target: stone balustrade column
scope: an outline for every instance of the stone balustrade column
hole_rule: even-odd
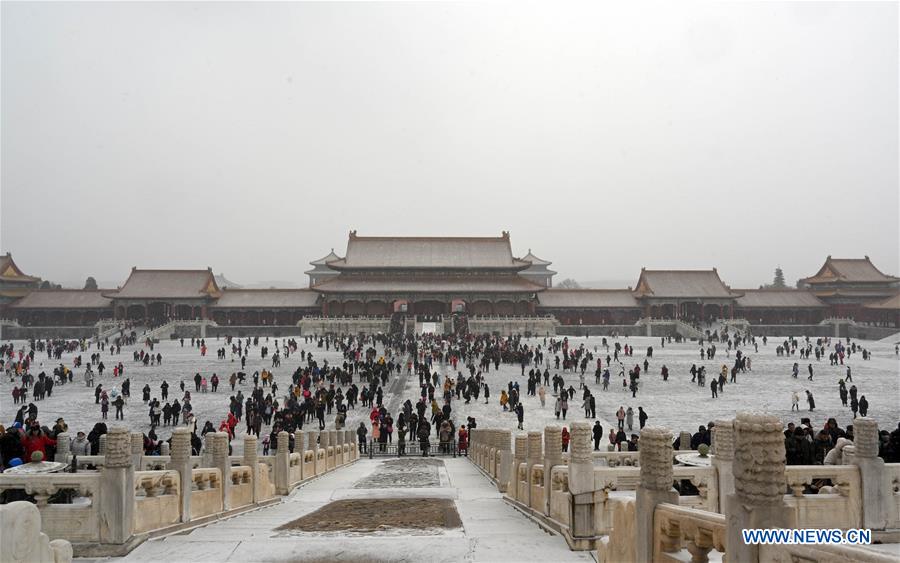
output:
[[[193,469],[191,459],[191,431],[185,427],[178,427],[173,431],[171,439],[170,460],[167,469],[178,471],[180,480],[181,502],[181,522],[191,522],[191,495],[193,484]]]
[[[282,431],[277,434],[277,446],[274,471],[276,494],[282,495],[286,495],[290,493],[289,472],[289,458],[290,454],[289,447],[289,436],[287,432]]]
[[[301,480],[308,478],[308,475],[305,474],[303,470],[303,461],[304,453],[306,448],[304,438],[305,438],[304,433],[300,430],[295,430],[294,435],[294,452],[300,454],[300,476]]]
[[[641,432],[639,441],[640,481],[636,494],[636,533],[635,556],[638,561],[651,561],[653,557],[654,512],[657,505],[661,503],[679,504],[679,496],[673,487],[674,478],[673,471],[674,456],[672,431],[661,427],[645,427]]]
[[[515,500],[518,496],[518,473],[519,465],[525,462],[527,455],[528,439],[526,434],[517,434],[514,441],[515,447],[513,461],[507,476],[507,495]]]
[[[759,546],[744,544],[741,530],[751,528],[786,528],[791,527],[783,498],[786,486],[785,473],[785,449],[782,423],[776,416],[756,413],[739,413],[734,422],[734,456],[733,467],[735,492],[727,497],[726,505],[727,537],[727,560],[732,561],[759,561]]]
[[[538,431],[532,431],[527,434],[528,442],[526,464],[527,462],[526,474],[526,478],[528,485],[526,492],[525,498],[520,500],[527,505],[531,505],[532,470],[533,466],[541,463],[543,455],[542,439],[543,437],[542,433]]]
[[[725,504],[728,496],[734,493],[734,475],[733,470],[734,448],[734,423],[733,419],[716,420],[713,429],[716,445],[716,452],[712,459],[712,464],[716,469],[716,477],[718,485],[718,509],[720,513],[725,513]]]
[[[107,433],[105,461],[102,471],[100,501],[100,542],[110,544],[123,544],[130,540],[133,534],[135,496],[133,459],[131,453],[131,438],[128,430],[121,427],[112,427]]]
[[[498,483],[498,488],[500,492],[507,492],[508,480],[510,472],[510,468],[513,463],[512,438],[512,432],[509,430],[498,430],[496,438],[497,442],[497,450],[501,452],[499,465],[496,469],[496,476]]]
[[[99,437],[98,442],[98,455],[103,456],[106,454],[107,444],[107,436],[108,435],[104,434]]]
[[[70,435],[67,433],[60,433],[57,437],[57,446],[54,461],[62,463],[68,463],[68,459],[70,454]]]
[[[544,470],[544,489],[545,498],[544,514],[550,515],[550,495],[552,487],[551,474],[554,467],[562,464],[562,448],[561,427],[556,425],[551,425],[544,428],[544,458],[543,462]]]
[[[142,470],[142,460],[144,451],[143,448],[143,434],[139,432],[133,432],[131,435],[131,439],[130,448],[135,470]]]
[[[259,474],[257,442],[257,437],[253,435],[249,434],[243,437],[243,465],[250,467],[251,475],[251,479],[253,484],[252,491],[252,502],[256,503],[259,499],[258,489],[260,476]]]
[[[213,435],[212,448],[212,455],[213,467],[220,469],[223,506],[223,510],[229,510],[231,507],[231,464],[229,456],[229,435],[224,432],[209,432],[207,436]]]
[[[592,440],[592,428],[589,422],[578,421],[571,424],[570,445],[570,458],[568,467],[569,481],[569,488],[573,503],[572,518],[570,530],[574,538],[594,536],[594,474]]]
[[[691,450],[691,446],[692,434],[687,431],[681,431],[679,436],[679,450]]]
[[[876,530],[884,530],[887,526],[891,508],[891,496],[889,492],[893,490],[891,479],[885,469],[884,459],[878,457],[880,439],[877,421],[867,417],[854,419],[854,437],[853,454],[850,458],[850,463],[859,469],[862,499],[863,519],[861,527]]]
[[[160,443],[160,455],[163,456],[169,456],[171,451],[170,446],[168,442],[164,441]]]
[[[339,445],[337,441],[338,436],[336,430],[331,430],[326,432],[329,434],[329,445],[333,448],[334,452],[334,462],[336,468],[338,464],[339,455],[338,450]]]

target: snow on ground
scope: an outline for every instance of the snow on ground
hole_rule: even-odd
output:
[[[741,348],[751,359],[753,371],[739,374],[737,384],[728,383],[717,399],[711,398],[709,388],[691,384],[689,370],[692,364],[706,365],[708,379],[719,372],[723,363],[730,367],[735,356],[727,357],[724,344],[719,344],[716,359],[701,362],[697,343],[666,344],[662,349],[659,338],[631,337],[619,339],[635,348],[633,358],[621,358],[627,368],[644,361],[647,345],[655,348],[648,375],[643,373],[637,399],[623,389],[613,370],[609,392],[604,392],[594,382],[590,366],[585,381],[597,398],[597,414],[607,433],[620,405],[634,408],[637,429],[637,407],[642,405],[650,417],[649,424],[666,426],[676,431],[696,431],[697,426],[719,418],[733,417],[740,410],[758,410],[776,414],[786,422],[810,416],[815,428],[833,415],[842,426],[852,422],[852,413],[840,404],[837,381],[845,375],[846,365],[852,366],[853,382],[870,403],[869,416],[878,420],[883,429],[895,428],[900,418],[900,365],[892,343],[856,341],[874,354],[867,362],[858,353],[851,356],[843,366],[829,366],[828,360],[801,360],[796,356],[777,358],[775,348],[783,339],[771,339],[755,353],[752,345]],[[145,366],[132,361],[133,346],[123,348],[120,356],[102,355],[108,369],[100,379],[106,389],[119,386],[122,378],[113,379],[110,367],[119,360],[126,366],[125,375],[131,378],[132,398],[126,407],[124,424],[135,431],[149,431],[148,409],[141,400],[141,388],[149,382],[153,397],[159,397],[159,385],[165,378],[170,384],[170,399],[182,398],[178,385],[183,379],[192,396],[192,402],[199,426],[209,419],[216,427],[226,414],[230,393],[227,377],[241,365],[231,361],[230,346],[226,360],[218,360],[214,351],[226,341],[210,339],[208,354],[202,358],[198,349],[172,341],[159,342],[154,351],[163,354],[161,366]],[[538,398],[525,395],[528,369],[524,378],[518,365],[501,365],[499,370],[486,374],[491,391],[489,404],[484,404],[484,397],[465,406],[462,400],[453,402],[455,422],[464,424],[467,416],[475,416],[480,428],[516,428],[516,416],[499,408],[499,392],[509,381],[520,382],[525,410],[524,430],[539,430],[555,421],[552,394],[548,388],[546,407],[541,408]],[[102,418],[92,389],[84,386],[83,368],[78,368],[73,383],[53,388],[53,397],[37,402],[40,421],[50,427],[59,415],[65,418],[72,433],[79,429],[87,431]],[[389,383],[383,400],[396,418],[398,406],[408,397],[415,403],[418,396],[418,379],[407,375],[403,374]],[[11,395],[12,383],[0,380],[0,423],[9,424],[16,414]],[[300,363],[299,352],[282,361],[281,367],[273,369],[282,394],[286,391],[292,373]],[[208,378],[216,372],[222,381],[218,393],[194,393],[192,376],[198,372]],[[341,364],[341,354],[299,340],[299,348],[313,353],[316,359]],[[252,346],[245,371],[251,375],[255,370],[271,369],[271,359],[261,359],[259,347]],[[606,359],[600,337],[570,338],[572,347],[583,344]],[[565,421],[586,420],[581,409],[581,391],[577,391]],[[361,420],[368,421],[366,409],[359,407],[348,414],[347,428],[355,428]],[[56,363],[44,354],[36,354],[36,361],[50,374]],[[803,391],[809,389],[815,395],[816,411],[809,414]],[[791,413],[791,391],[797,391],[801,397],[800,412]],[[564,372],[563,377],[578,390],[578,375]],[[796,360],[800,365],[800,378],[791,378],[791,366]],[[813,382],[806,379],[806,365],[812,362],[815,374]],[[670,370],[669,381],[664,382],[659,374],[664,363]],[[246,398],[253,386],[250,377],[240,389]],[[75,354],[65,354],[61,362],[71,367]],[[453,374],[449,365],[439,367],[441,373]],[[170,431],[164,427],[157,433],[165,439]],[[326,418],[328,428],[334,428],[333,415]],[[110,409],[108,424],[117,424]],[[273,351],[275,338],[270,338],[267,345]],[[87,361],[90,351],[82,354]]]

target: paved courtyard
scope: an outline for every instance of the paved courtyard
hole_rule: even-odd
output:
[[[828,416],[834,416],[842,426],[851,422],[853,414],[839,403],[837,380],[845,375],[845,367],[829,366],[827,360],[800,361],[797,357],[776,357],[775,348],[781,339],[771,339],[755,353],[752,346],[742,348],[752,361],[752,372],[739,374],[737,384],[728,384],[716,400],[710,397],[709,388],[700,388],[690,382],[690,365],[705,365],[710,376],[732,362],[721,344],[716,359],[701,362],[697,343],[668,344],[662,349],[658,338],[632,337],[619,340],[635,347],[635,357],[622,360],[627,367],[643,362],[647,345],[655,347],[648,374],[641,376],[641,386],[636,399],[623,389],[614,371],[609,391],[602,392],[589,371],[585,381],[597,396],[597,414],[607,432],[619,406],[643,407],[650,417],[650,424],[667,426],[675,430],[696,430],[697,425],[719,418],[732,417],[739,410],[760,410],[776,414],[786,421],[811,416],[814,426],[820,426]],[[230,360],[230,350],[225,360],[216,359],[215,349],[226,341],[211,339],[206,357],[195,348],[181,347],[177,341],[162,341],[155,350],[163,355],[162,365],[146,367],[131,360],[134,347],[123,348],[121,356],[102,355],[107,366],[122,360],[131,379],[132,397],[125,409],[125,425],[134,430],[149,431],[148,409],[141,400],[141,387],[149,382],[153,397],[159,397],[159,384],[165,379],[170,383],[170,400],[182,396],[177,386],[182,379],[192,394],[192,402],[199,426],[209,419],[216,426],[226,416],[230,388],[225,382],[230,374],[239,369],[239,362]],[[891,342],[857,341],[874,354],[867,362],[858,353],[845,362],[853,367],[853,382],[870,403],[869,416],[877,419],[884,428],[895,428],[900,417],[900,365]],[[83,385],[83,368],[78,368],[74,383],[55,387],[51,398],[36,402],[41,422],[51,427],[56,417],[64,416],[72,432],[81,429],[87,431],[101,418],[99,405],[95,404],[93,389]],[[524,394],[527,376],[522,378],[519,366],[504,365],[486,375],[492,393],[488,405],[481,399],[468,405],[455,400],[452,407],[457,424],[464,423],[467,416],[474,416],[480,427],[516,428],[515,414],[501,412],[498,393],[511,381],[519,381]],[[402,375],[389,382],[383,401],[395,416],[403,400],[418,398],[418,379]],[[524,396],[525,430],[539,430],[554,421],[553,400],[548,389],[547,405],[542,409],[537,397]],[[11,397],[12,382],[0,380],[0,421],[11,423],[16,410]],[[301,362],[299,352],[282,361],[281,367],[274,370],[281,394],[287,389],[291,374]],[[197,371],[208,378],[216,372],[223,381],[217,393],[194,393],[192,377]],[[340,354],[300,340],[300,348],[313,353],[316,359],[341,364]],[[252,347],[245,372],[271,368],[271,361],[260,357],[259,347]],[[570,338],[571,346],[584,345],[607,356],[599,338]],[[579,391],[564,421],[584,420]],[[368,421],[366,409],[359,407],[348,414],[348,428],[355,428],[359,421]],[[36,370],[51,372],[56,362],[38,353]],[[119,386],[122,378],[113,378],[109,369],[99,381],[108,389]],[[814,393],[817,408],[811,415],[803,399],[806,388]],[[801,413],[791,413],[791,391],[797,391],[801,397]],[[802,373],[798,379],[791,378],[791,365],[799,361]],[[813,382],[806,380],[806,363],[813,363],[815,374]],[[561,375],[578,389],[578,377],[571,372]],[[659,374],[663,364],[670,369],[669,381],[664,382]],[[252,388],[252,380],[237,388],[247,396]],[[61,362],[70,367],[75,354],[64,354]],[[164,426],[158,433],[166,438],[170,430]],[[440,367],[440,372],[450,374],[450,365]],[[333,415],[326,419],[329,428],[333,428]],[[111,411],[107,424],[116,424]],[[275,338],[267,341],[271,351]]]

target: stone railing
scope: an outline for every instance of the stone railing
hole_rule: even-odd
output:
[[[602,560],[706,561],[712,551],[722,553],[730,537],[736,548],[729,561],[763,561],[758,547],[740,542],[740,528],[752,527],[751,522],[766,522],[768,527],[826,529],[871,528],[879,541],[891,541],[900,525],[900,464],[886,464],[878,457],[877,424],[870,419],[856,419],[857,443],[845,451],[844,466],[784,466],[782,423],[770,415],[743,414],[736,420],[716,420],[715,453],[706,467],[675,464],[676,453],[672,448],[674,436],[669,430],[648,427],[641,431],[641,452],[593,452],[589,424],[573,422],[569,453],[561,453],[560,426],[550,426],[542,433],[514,434],[510,430],[475,429],[470,435],[469,459],[494,481],[506,501],[561,533],[573,550],[597,548]]]
[[[190,430],[177,428],[172,437],[172,456],[142,456],[142,435],[129,433],[119,428],[111,428],[107,439],[102,442],[105,455],[77,457],[78,472],[29,475],[0,474],[0,490],[8,501],[19,498],[31,501],[36,507],[42,520],[43,532],[50,538],[72,541],[76,553],[85,556],[123,555],[138,544],[142,535],[158,536],[270,502],[310,479],[359,459],[352,431],[342,431],[317,432],[297,433],[295,440],[298,445],[309,444],[312,449],[289,453],[287,433],[279,436],[283,454],[259,457],[256,437],[244,436],[244,457],[228,456],[228,436],[222,433],[206,434],[205,456],[190,456]],[[58,461],[71,461],[70,455],[60,451]],[[317,447],[320,440],[327,448]]]
[[[191,519],[193,520],[219,512],[223,511],[223,487],[221,473],[218,468],[202,468],[192,470],[191,509]]]
[[[22,494],[33,497],[34,502],[40,513],[42,531],[52,539],[65,539],[72,542],[101,542],[102,500],[103,490],[100,472],[72,474],[63,473],[32,475],[20,475],[0,474],[0,491],[18,491]],[[57,493],[69,493],[66,498],[60,498]]]
[[[693,563],[705,563],[709,561],[709,551],[716,550],[720,555],[725,553],[727,530],[725,515],[666,503],[657,505],[654,515],[653,548],[654,561],[683,562],[689,557]]]
[[[181,517],[180,510],[180,475],[175,471],[139,471],[134,474],[135,493],[134,532],[139,533],[153,530],[178,523]]]
[[[47,534],[42,532],[42,520],[40,512],[33,503],[18,501],[0,506],[0,561],[11,563],[49,562],[58,563],[71,563],[73,559],[73,548],[69,541],[57,539],[51,541]]]
[[[242,507],[253,503],[253,473],[250,466],[242,465],[238,466],[232,466],[230,471],[231,485],[231,508],[237,508]]]
[[[785,467],[786,483],[792,494],[784,499],[790,513],[789,524],[794,527],[809,528],[836,528],[845,529],[862,527],[862,496],[859,469],[853,465],[815,465],[811,466],[789,466]],[[803,494],[806,487],[826,480],[832,484],[819,489],[817,494]]]

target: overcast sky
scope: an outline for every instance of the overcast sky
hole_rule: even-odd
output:
[[[26,272],[56,281],[78,282],[88,276],[122,282],[132,267],[212,267],[237,283],[288,279],[304,283],[308,262],[334,249],[342,255],[350,228],[362,235],[497,235],[509,229],[516,255],[532,250],[566,278],[636,280],[641,268],[717,268],[726,282],[738,288],[770,282],[775,265],[782,265],[789,283],[816,272],[826,256],[871,258],[884,272],[898,274],[898,3],[752,3],[631,5],[342,3],[322,4],[2,3],[2,176],[0,244]]]

